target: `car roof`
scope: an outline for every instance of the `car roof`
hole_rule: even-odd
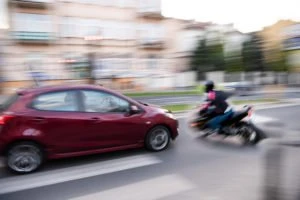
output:
[[[30,88],[19,89],[16,93],[24,95],[29,94],[37,94],[49,92],[63,90],[82,89],[100,89],[104,91],[115,93],[113,91],[103,87],[99,85],[94,85],[82,84],[78,85],[62,84],[64,85],[60,85],[42,86],[38,87]]]

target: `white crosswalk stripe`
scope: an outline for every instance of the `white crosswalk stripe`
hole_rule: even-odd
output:
[[[96,200],[100,199],[111,200],[154,200],[162,198],[191,190],[195,188],[196,186],[186,179],[178,175],[171,174],[173,175],[167,175],[160,177],[127,185],[116,188],[82,196],[69,199],[70,200]]]
[[[30,189],[64,182],[86,178],[125,170],[146,166],[153,165],[162,162],[161,160],[154,156],[150,155],[140,155],[136,156],[131,156],[123,158],[100,162],[71,167],[45,172],[39,172],[24,176],[19,176],[0,179],[0,194],[2,194]]]

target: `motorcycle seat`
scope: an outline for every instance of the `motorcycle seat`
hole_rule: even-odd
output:
[[[248,111],[250,110],[247,109],[246,109],[239,111],[235,111],[231,117],[222,123],[223,126],[228,125],[230,125],[236,122],[241,120],[248,115]]]

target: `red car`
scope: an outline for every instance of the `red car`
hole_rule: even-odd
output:
[[[0,127],[0,150],[1,154],[6,156],[7,165],[9,169],[19,173],[28,173],[35,170],[47,159],[53,159],[113,151],[134,148],[145,147],[150,150],[155,151],[160,151],[167,148],[171,139],[175,139],[178,135],[178,123],[170,111],[157,107],[141,103],[120,94],[99,86],[85,85],[78,86],[51,86],[21,90],[11,97],[1,106]]]

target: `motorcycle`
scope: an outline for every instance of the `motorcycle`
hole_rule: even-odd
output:
[[[232,136],[240,136],[243,140],[244,144],[254,145],[260,141],[263,137],[262,133],[257,129],[251,121],[251,116],[253,112],[253,108],[250,106],[245,106],[240,111],[234,111],[232,115],[228,117],[228,119],[224,121],[221,125],[222,128],[218,131],[211,129],[206,125],[213,117],[206,113],[201,112],[201,108],[197,113],[196,117],[191,120],[189,124],[192,129],[196,130],[196,132],[200,132],[202,138],[206,138],[208,136],[213,134],[217,134],[221,135],[225,137]]]

